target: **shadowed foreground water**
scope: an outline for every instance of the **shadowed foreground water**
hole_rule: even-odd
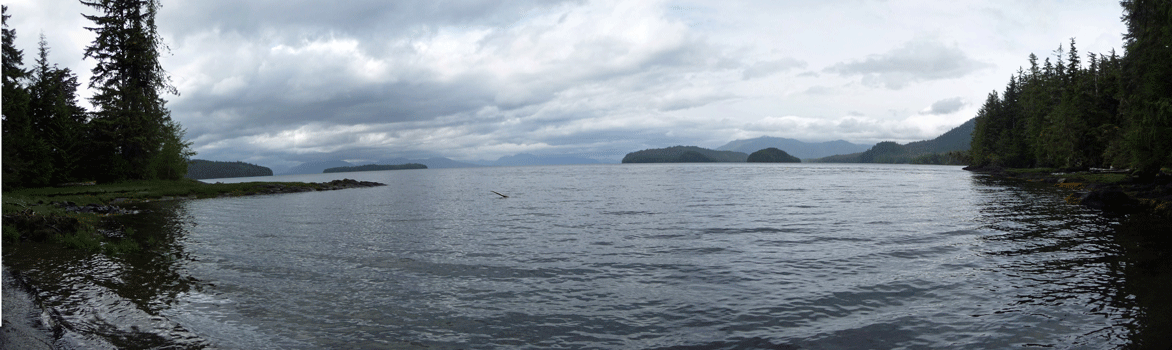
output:
[[[141,237],[152,237],[144,254],[110,258],[29,245],[6,249],[5,262],[36,288],[71,342],[179,348],[613,348],[636,349],[1104,348],[1166,344],[1168,306],[1160,299],[1169,291],[1166,256],[1144,232],[1167,228],[1164,222],[1130,223],[1121,229],[1117,219],[1065,202],[1062,190],[1043,184],[1007,182],[949,167],[869,165],[663,164],[418,170],[279,177],[294,181],[324,181],[344,177],[388,183],[379,188],[144,204],[152,213],[120,218]]]

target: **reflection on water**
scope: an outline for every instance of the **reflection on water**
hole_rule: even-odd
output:
[[[1146,349],[1172,349],[1172,300],[1166,297],[1172,293],[1172,221],[1143,214],[1127,216],[1110,215],[1080,207],[1067,205],[1050,185],[978,176],[975,181],[990,192],[998,192],[982,211],[989,220],[986,226],[1000,233],[986,237],[990,242],[1003,244],[1003,248],[990,250],[991,255],[1005,260],[998,266],[1031,282],[1012,294],[1018,311],[1068,305],[1091,305],[1090,313],[1102,316],[1099,329],[1084,335],[1127,348]],[[1097,341],[1089,339],[1080,343],[1093,346]]]
[[[48,309],[48,318],[56,335],[61,338],[58,345],[68,348],[104,348],[110,346],[121,348],[204,348],[210,343],[159,313],[174,303],[176,296],[198,288],[198,282],[183,272],[184,256],[181,240],[186,231],[177,228],[185,224],[183,206],[176,202],[164,202],[141,206],[152,211],[148,214],[113,217],[113,225],[121,224],[134,229],[134,234],[126,239],[135,239],[143,247],[142,252],[113,257],[27,242],[4,248],[4,263],[33,288],[41,305]]]
[[[158,202],[139,205],[151,212],[115,219],[133,229],[143,251],[118,258],[31,244],[5,248],[4,263],[33,285],[67,343],[138,348],[437,348],[566,347],[692,349],[1002,348],[1009,347],[1168,348],[1172,332],[1172,268],[1168,222],[1145,217],[1115,218],[1063,202],[1064,194],[1052,186],[943,171],[938,168],[801,167],[785,168],[677,166],[574,168],[575,183],[567,183],[564,168],[478,170],[509,173],[507,178],[526,185],[511,188],[472,170],[433,173],[435,180],[389,178],[390,190],[282,195],[197,202]],[[513,198],[468,204],[453,200],[461,193],[490,187],[507,189]],[[738,182],[708,186],[716,171],[734,172]],[[656,175],[646,182],[612,180]]]
[[[1118,289],[1109,291],[1113,302],[1129,306],[1130,313],[1125,316],[1135,320],[1125,325],[1133,348],[1152,349],[1172,349],[1172,301],[1169,297],[1172,293],[1172,224],[1165,218],[1159,218],[1143,215],[1135,215],[1127,220],[1116,230],[1115,235],[1122,252],[1119,258],[1124,277],[1123,282]]]

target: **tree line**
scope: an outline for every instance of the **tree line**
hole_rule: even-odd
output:
[[[92,110],[81,107],[78,101],[79,82],[76,73],[49,61],[50,48],[42,34],[33,68],[23,68],[23,51],[14,48],[15,30],[8,27],[8,7],[3,5],[3,104],[2,108],[3,158],[3,187],[36,187],[78,181],[112,182],[129,180],[182,179],[187,172],[187,162],[194,153],[190,148],[191,143],[183,139],[185,130],[171,118],[162,94],[178,94],[158,59],[164,47],[154,19],[160,5],[156,0],[82,0],[81,3],[96,10],[97,14],[83,16],[95,25],[86,29],[97,34],[95,41],[85,48],[84,58],[96,60],[88,86],[95,92],[89,99]]]
[[[263,176],[272,176],[273,172],[270,168],[262,166],[238,161],[233,162],[192,159],[188,163],[186,177],[193,179],[206,179]]]
[[[622,163],[670,163],[693,162],[744,162],[748,159],[748,154],[741,152],[712,150],[695,146],[674,146],[670,147],[657,149],[647,149],[629,153],[622,158]]]
[[[1051,167],[1073,169],[1100,167],[1130,168],[1141,174],[1155,174],[1162,167],[1172,166],[1172,28],[1172,2],[1153,0],[1122,0],[1123,18],[1128,30],[1124,35],[1125,53],[1122,57],[1113,51],[1103,54],[1088,53],[1085,63],[1072,37],[1068,47],[1058,46],[1053,62],[1049,57],[1039,63],[1036,55],[1030,54],[1028,67],[1011,76],[1004,92],[991,92],[977,114],[977,123],[972,135],[971,162],[973,166],[1022,167]]]

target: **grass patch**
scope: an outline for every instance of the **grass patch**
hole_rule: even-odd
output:
[[[109,254],[123,254],[137,251],[141,249],[138,239],[150,241],[154,237],[142,237],[129,229],[119,238],[108,238],[98,233],[107,214],[69,212],[51,203],[58,202],[72,202],[75,206],[104,205],[184,198],[205,198],[288,192],[295,192],[299,189],[306,190],[323,189],[322,184],[279,182],[257,182],[222,184],[209,184],[189,179],[172,181],[135,181],[106,184],[60,187],[29,188],[5,191],[2,197],[2,211],[6,219],[3,228],[3,240],[5,244],[19,244],[22,238],[32,236],[44,241],[65,247]],[[37,219],[32,221],[41,222],[67,217],[77,219],[74,232],[45,231],[53,228],[43,225],[27,224],[23,226],[10,224],[19,217]]]

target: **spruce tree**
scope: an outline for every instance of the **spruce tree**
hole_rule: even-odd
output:
[[[14,47],[15,31],[7,26],[7,19],[11,17],[7,12],[7,6],[2,6],[2,30],[3,78],[2,87],[3,185],[9,187],[43,186],[49,183],[51,170],[43,159],[45,155],[46,147],[35,135],[33,125],[28,112],[30,99],[28,90],[22,83],[28,76],[28,72],[23,67],[23,52]]]
[[[1123,97],[1120,107],[1121,117],[1129,123],[1126,142],[1132,157],[1132,164],[1139,173],[1146,175],[1156,174],[1162,166],[1172,166],[1172,121],[1172,63],[1172,21],[1172,2],[1165,0],[1126,0],[1121,2],[1124,12],[1123,19],[1127,27],[1124,37],[1126,50],[1122,65],[1121,90]]]
[[[48,162],[52,169],[51,178],[52,183],[60,183],[82,180],[81,162],[86,156],[86,111],[77,104],[76,94],[79,84],[76,75],[67,68],[58,68],[56,64],[50,65],[48,60],[49,48],[42,34],[39,44],[36,65],[33,70],[30,92],[31,97],[29,113],[35,136],[45,147],[45,154],[41,161]]]
[[[188,157],[188,144],[182,142],[182,129],[171,118],[162,95],[166,93],[177,94],[158,59],[164,47],[155,22],[155,16],[161,4],[154,0],[81,0],[82,4],[100,11],[95,15],[84,15],[96,26],[85,28],[97,34],[97,38],[85,51],[85,57],[97,60],[89,86],[97,91],[90,100],[96,109],[92,114],[91,125],[97,164],[92,165],[100,170],[101,180],[150,179],[160,178],[177,179],[184,175],[180,169],[173,169],[174,159]]]

